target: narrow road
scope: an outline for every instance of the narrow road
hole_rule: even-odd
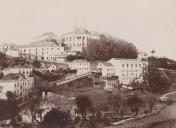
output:
[[[151,116],[143,118],[138,120],[132,121],[128,123],[123,125],[111,127],[114,128],[176,128],[176,101],[171,105],[165,107],[167,108],[165,108],[158,114]],[[176,96],[176,92],[171,92],[173,93],[168,93],[162,96],[164,96],[165,97],[170,95],[172,96]]]
[[[169,96],[170,95],[176,94],[176,91],[168,93],[167,93],[161,96],[160,98],[165,98]]]

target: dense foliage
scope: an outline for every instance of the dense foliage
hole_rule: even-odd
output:
[[[47,113],[44,118],[42,124],[42,128],[64,128],[69,125],[70,121],[70,117],[68,113],[61,111],[57,109],[53,109]]]
[[[85,57],[81,55],[68,55],[66,58],[67,61],[72,61],[78,59],[85,59]]]
[[[11,92],[9,91],[6,93],[7,99],[0,99],[0,114],[1,112],[0,116],[0,120],[12,119],[13,118],[18,114],[18,110],[17,103],[15,97],[15,95]]]
[[[10,66],[14,66],[21,65],[29,64],[29,62],[27,62],[25,58],[13,57],[6,56],[5,54],[0,52],[0,65],[2,68],[6,68]]]
[[[176,70],[176,61],[166,58],[159,58],[152,56],[148,58],[149,62],[149,66],[160,68],[168,69],[175,70]]]
[[[86,117],[86,113],[87,115],[86,111],[89,110],[89,111],[92,110],[92,101],[91,100],[88,96],[80,95],[78,96],[77,96],[75,101],[78,108],[78,112],[80,112],[82,116],[82,117]]]
[[[90,40],[88,45],[87,48],[88,49],[83,49],[83,56],[88,60],[92,60],[90,61],[97,60],[109,60],[111,58],[136,58],[137,56],[137,50],[135,46],[131,43],[129,43],[123,40],[114,38],[110,36],[102,35],[101,35],[99,40]]]
[[[149,74],[148,75],[149,88],[151,92],[156,93],[166,93],[169,89],[171,85],[170,79],[164,71],[156,68],[149,68],[148,71]]]

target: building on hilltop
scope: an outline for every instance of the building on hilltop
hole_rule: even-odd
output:
[[[26,100],[31,97],[33,86],[34,88],[34,78],[32,77],[25,77],[18,73],[12,73],[14,74],[9,74],[4,77],[1,79],[0,80],[0,90],[1,88],[0,97],[2,99],[7,99],[6,94],[6,93],[10,91],[10,92],[14,93],[15,96],[18,102],[20,103]]]
[[[40,44],[36,45],[30,45],[21,47],[20,50],[21,55],[28,55],[30,59],[35,59],[47,61],[51,61],[53,62],[57,60],[57,57],[61,57],[59,56],[64,55],[64,47],[60,45],[57,45],[53,43],[54,44],[47,44],[46,42],[41,45]],[[34,57],[35,58],[30,58],[30,57]]]
[[[35,59],[39,60],[55,62],[57,59],[58,58],[64,57],[65,52],[63,44],[61,42],[61,38],[56,35],[56,34],[49,32],[47,33],[45,33],[37,37],[33,38],[32,42],[28,45],[23,46],[19,47],[20,55],[23,57],[30,59]]]
[[[94,39],[99,39],[100,37],[99,35],[95,34],[94,34],[90,32],[84,28],[80,28],[82,27],[78,28],[75,28],[73,31],[62,35],[63,41],[63,42],[66,46],[67,48],[67,52],[69,53],[78,52],[82,52],[83,50],[83,48],[87,48],[87,46],[89,42],[89,40]]]

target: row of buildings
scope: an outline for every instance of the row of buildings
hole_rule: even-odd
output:
[[[6,55],[12,56],[15,57],[24,57],[30,60],[32,59],[39,60],[44,62],[61,63],[65,65],[67,65],[68,68],[77,70],[77,75],[79,75],[87,73],[91,71],[91,63],[85,60],[79,60],[69,61],[71,62],[66,61],[66,57],[69,55],[74,55],[78,53],[78,52],[82,52],[84,48],[87,48],[89,41],[93,39],[97,40],[100,39],[100,35],[94,34],[85,29],[81,28],[77,28],[70,32],[59,36],[53,33],[49,32],[33,38],[33,39],[30,44],[16,47],[4,47],[1,49],[5,50]],[[108,80],[112,80],[111,77],[118,79],[119,83],[126,84],[128,84],[134,80],[141,81],[143,80],[143,76],[144,70],[147,66],[148,64],[147,59],[147,55],[140,52],[137,59],[135,59],[113,58],[106,62],[100,62],[97,66],[96,70],[101,73],[103,78],[107,78]],[[56,70],[57,70],[57,66],[55,64],[51,64],[46,66],[50,72]],[[8,71],[7,71],[3,73],[6,75]]]
[[[66,56],[70,55],[74,55],[78,53],[83,51],[84,47],[86,49],[88,44],[90,40],[94,39],[98,39],[101,37],[97,34],[94,34],[83,28],[76,28],[71,32],[67,33],[60,36],[58,36],[55,34],[51,32],[48,32],[41,35],[33,38],[30,44],[25,45],[14,48],[8,49],[10,48],[5,48],[6,50],[6,55],[17,57],[22,56],[29,59],[36,59],[46,61],[54,62],[58,62],[63,63],[65,60]]]
[[[99,62],[97,66],[96,67],[96,72],[97,72],[101,73],[101,77],[104,82],[105,82],[106,88],[114,87],[120,85],[118,84],[128,85],[135,80],[139,82],[143,82],[143,75],[148,65],[147,57],[146,53],[145,55],[141,53],[140,52],[137,59],[127,59],[113,58],[106,62]],[[19,101],[25,101],[30,95],[34,86],[33,69],[32,67],[26,66],[17,66],[13,67],[10,67],[3,70],[4,77],[0,80],[0,92],[1,98],[5,98],[6,96],[6,92],[9,91],[13,92],[16,96]],[[91,72],[91,63],[85,60],[73,60],[75,61],[68,62],[63,66],[58,66],[64,68],[76,69],[77,71],[77,75],[85,74]],[[49,72],[58,70],[56,64],[49,64],[47,69]]]

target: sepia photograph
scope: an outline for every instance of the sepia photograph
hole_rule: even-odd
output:
[[[0,128],[176,128],[176,0],[0,0]]]

